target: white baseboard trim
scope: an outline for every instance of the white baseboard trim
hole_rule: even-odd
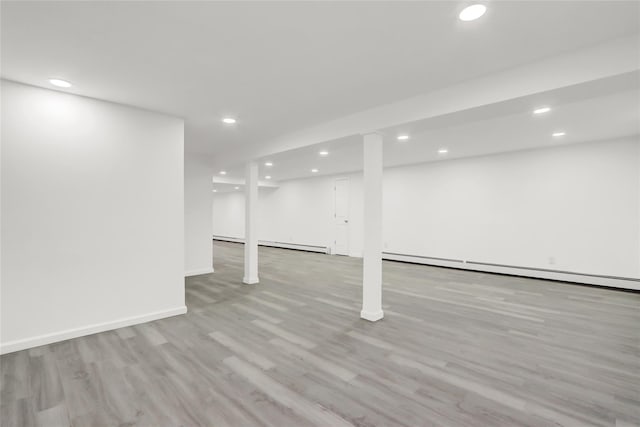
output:
[[[211,267],[207,267],[207,268],[196,269],[187,271],[185,273],[185,277],[189,277],[199,275],[213,273],[215,268]]]
[[[407,262],[419,264],[454,268],[467,270],[511,275],[560,281],[640,291],[640,279],[627,278],[589,274],[533,268],[472,262],[460,260],[383,252],[382,258],[386,260]],[[325,253],[327,248],[299,244],[275,242],[259,241],[259,245],[295,249]],[[213,236],[214,239],[239,243],[244,243],[244,239],[240,238],[219,236]],[[361,258],[363,253],[352,251],[348,256]]]
[[[221,236],[214,235],[213,238],[215,240],[225,241],[237,243],[244,243],[244,238],[235,237]]]
[[[259,240],[258,243],[259,246],[273,247],[306,251],[322,253],[328,253],[328,248],[323,246],[280,242],[269,241]],[[215,240],[225,241],[237,243],[244,243],[244,239],[235,237],[220,236],[214,235],[213,238]]]
[[[244,277],[243,279],[243,283],[246,284],[251,285],[260,283],[259,282],[259,277],[251,278]]]
[[[66,340],[71,339],[106,331],[134,325],[183,314],[187,312],[187,306],[182,306],[175,308],[153,312],[142,315],[129,317],[107,322],[99,323],[80,327],[28,338],[6,342],[0,344],[0,354],[5,354]]]
[[[504,274],[576,283],[632,290],[640,290],[640,280],[628,278],[623,278],[607,276],[603,276],[570,272],[541,269],[473,262],[459,260],[427,257],[383,252],[383,259],[387,260],[407,262],[427,265],[447,267],[475,271]]]
[[[258,244],[262,246],[281,248],[298,250],[322,253],[326,254],[328,251],[327,247],[311,245],[290,243],[279,242],[265,241],[259,241]]]

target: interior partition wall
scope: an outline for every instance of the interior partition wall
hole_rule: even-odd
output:
[[[2,171],[1,336],[3,353],[178,314],[186,312],[184,289],[184,123],[181,119],[122,105],[6,81],[2,81]]]
[[[640,140],[635,137],[614,140],[591,142],[386,168],[383,183],[383,254],[385,258],[443,266],[636,289],[640,286]],[[333,184],[337,177],[350,177],[349,215],[350,256],[361,256],[362,228],[362,174],[355,173],[279,182],[279,188],[260,190],[259,240],[327,247],[331,244],[333,222],[332,201]],[[216,193],[213,205],[213,235],[243,238],[243,230],[233,214],[244,203],[240,194]]]

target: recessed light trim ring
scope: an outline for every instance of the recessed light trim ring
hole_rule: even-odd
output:
[[[72,85],[71,83],[65,80],[57,78],[48,78],[49,82],[56,87],[67,88],[71,87]]]
[[[475,20],[483,16],[486,12],[487,8],[484,4],[477,3],[466,7],[459,13],[459,19],[466,22]]]

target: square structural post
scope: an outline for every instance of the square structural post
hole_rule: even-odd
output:
[[[244,258],[244,272],[243,283],[248,284],[255,284],[259,283],[258,272],[258,241],[257,232],[258,198],[258,165],[256,161],[247,163],[245,171],[245,235]]]
[[[382,187],[383,165],[383,136],[378,133],[364,134],[363,140],[364,146],[364,227],[363,256],[363,296],[361,318],[371,321],[376,321],[382,319],[384,315],[382,308]]]

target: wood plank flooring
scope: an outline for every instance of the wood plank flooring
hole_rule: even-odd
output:
[[[384,319],[374,324],[359,319],[362,260],[260,247],[260,285],[242,285],[242,244],[214,243],[216,273],[189,278],[186,287],[188,314],[5,355],[1,359],[1,426],[570,426],[640,426],[640,294],[536,280],[389,262],[384,263]]]

